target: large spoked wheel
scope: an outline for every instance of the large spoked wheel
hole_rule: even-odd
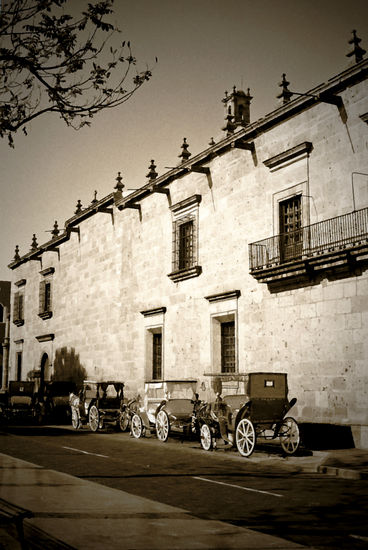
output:
[[[241,455],[245,457],[249,457],[252,453],[254,449],[256,441],[255,429],[251,421],[247,418],[243,418],[237,426],[236,431],[236,445],[237,449]]]
[[[81,424],[81,422],[79,410],[73,407],[71,412],[72,420],[72,427],[77,430],[78,429],[80,428]]]
[[[141,418],[138,414],[134,414],[131,421],[131,432],[134,438],[140,438],[144,436],[144,430],[143,423]]]
[[[118,424],[121,431],[124,432],[128,430],[129,424],[129,417],[128,413],[124,412],[123,412],[120,417],[119,422]]]
[[[209,426],[207,424],[203,424],[201,427],[200,432],[200,436],[201,444],[202,448],[206,451],[209,451],[213,449],[213,436]]]
[[[98,410],[96,406],[92,405],[90,408],[89,413],[89,424],[91,431],[95,432],[99,429],[100,425],[100,415]]]
[[[169,419],[167,414],[165,410],[160,410],[157,415],[156,420],[156,433],[159,440],[163,442],[166,442],[168,438],[169,434],[170,426]]]
[[[286,417],[283,421],[279,430],[279,436],[281,445],[283,449],[286,454],[291,455],[295,453],[298,449],[300,444],[300,437],[299,428],[297,423],[294,418],[290,417]]]

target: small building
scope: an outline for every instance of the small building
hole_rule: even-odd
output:
[[[83,208],[79,201],[76,210],[60,230],[56,222],[49,242],[38,244],[35,234],[29,252],[20,256],[18,249],[9,267],[13,273],[10,366],[11,379],[39,376],[41,382],[66,369],[83,368],[89,378],[123,380],[127,396],[144,395],[147,407],[171,391],[179,392],[186,382],[202,399],[211,400],[219,387],[223,393],[242,393],[247,372],[287,372],[290,393],[299,399],[293,411],[299,422],[350,426],[357,447],[368,447],[368,262],[368,64],[354,42],[355,62],[341,73],[305,93],[295,93],[283,74],[278,109],[251,123],[251,93],[235,89],[224,97],[225,115],[224,135],[196,156],[191,155],[189,142],[184,138],[178,165],[159,177],[151,160],[146,185],[127,195],[120,172],[111,193]]]

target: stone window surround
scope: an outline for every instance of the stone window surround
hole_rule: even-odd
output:
[[[173,231],[172,272],[167,275],[175,283],[186,279],[199,276],[202,272],[202,267],[198,263],[198,250],[199,246],[198,239],[199,213],[199,205],[202,198],[200,194],[196,194],[181,201],[170,207],[172,214]],[[179,250],[177,245],[178,231],[181,222],[189,221],[193,221],[194,227],[193,257],[194,261],[191,267],[184,269],[177,269],[176,266],[178,264]]]
[[[55,271],[55,267],[49,267],[44,269],[39,272],[43,278],[40,282],[40,300],[39,311],[38,315],[41,319],[45,320],[51,318],[53,314],[52,309],[52,276]],[[47,284],[51,285],[50,286],[50,308],[44,309],[45,305],[44,302],[44,298],[41,297],[41,293],[44,293]]]
[[[203,373],[207,376],[230,376],[239,372],[239,357],[238,348],[239,344],[238,333],[238,300],[241,294],[240,290],[235,290],[231,291],[227,291],[207,296],[204,298],[209,302],[210,318],[211,366],[211,373]],[[235,321],[235,372],[227,374],[221,372],[221,322]]]
[[[165,340],[165,329],[164,331],[166,307],[153,308],[139,312],[144,316],[144,329],[145,363],[145,383],[154,382],[161,382],[164,378],[165,356],[164,352],[165,346],[164,344]],[[161,374],[161,379],[152,379],[153,357],[153,334],[156,334],[161,332],[162,338],[162,351]]]

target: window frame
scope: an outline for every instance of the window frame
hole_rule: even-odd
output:
[[[53,280],[52,275],[54,272],[54,268],[51,267],[41,271],[40,273],[43,277],[39,284],[39,309],[38,316],[43,320],[51,318],[53,315]]]
[[[171,207],[172,217],[172,271],[167,276],[174,282],[178,282],[185,279],[201,275],[202,269],[198,261],[199,241],[198,237],[199,229],[199,205],[201,201],[201,195],[194,195],[178,203]],[[183,233],[183,227],[190,228],[189,234],[185,236]]]

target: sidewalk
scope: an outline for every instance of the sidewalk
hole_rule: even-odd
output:
[[[106,548],[113,550],[129,549],[155,550],[228,549],[297,550],[305,547],[282,539],[218,521],[198,519],[182,509],[166,505],[35,465],[0,453],[0,550],[67,549],[100,550]],[[368,478],[368,452],[355,449],[315,452],[312,456],[284,458],[285,467],[311,472],[317,472],[354,479]]]

